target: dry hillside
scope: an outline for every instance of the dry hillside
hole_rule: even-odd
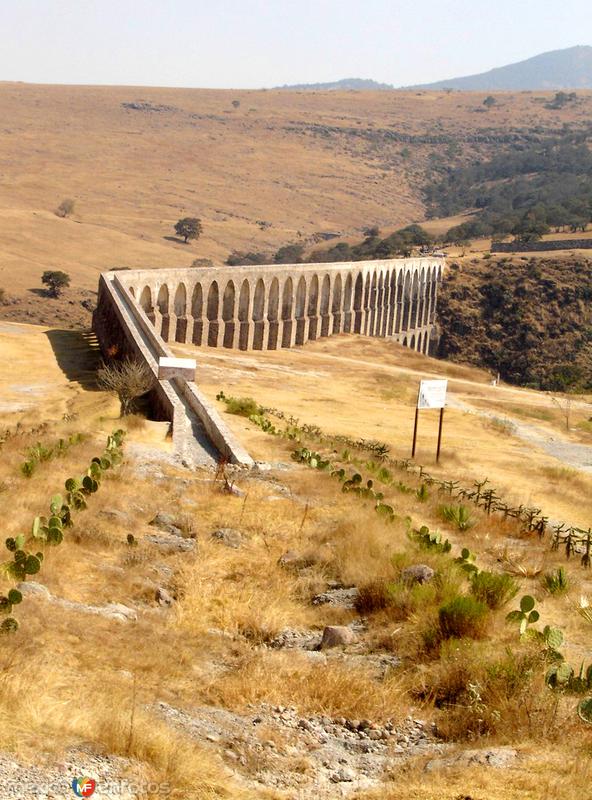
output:
[[[0,141],[0,285],[14,302],[0,308],[1,316],[48,324],[57,319],[74,326],[89,316],[79,305],[95,288],[99,271],[116,266],[132,267],[189,265],[196,256],[222,261],[232,249],[272,251],[291,240],[312,244],[319,235],[331,233],[358,237],[364,226],[376,224],[387,230],[424,217],[422,186],[443,166],[491,156],[500,146],[517,147],[561,131],[563,124],[576,131],[589,125],[591,95],[582,92],[579,102],[556,112],[544,107],[550,96],[536,93],[500,94],[495,108],[484,112],[483,94],[433,92],[311,92],[182,90],[118,87],[41,86],[0,83],[0,113],[3,123]],[[62,269],[72,275],[72,286],[63,301],[39,300],[40,276],[45,269]],[[183,215],[198,215],[205,225],[202,240],[187,247],[172,239],[174,222]],[[72,218],[60,219],[53,212],[65,197],[77,202]]]

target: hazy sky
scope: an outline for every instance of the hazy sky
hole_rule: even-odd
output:
[[[59,83],[127,84],[171,86],[254,88],[288,83],[326,81],[347,77],[365,77],[399,85],[432,81],[485,70],[550,50],[580,44],[592,44],[592,2],[586,0],[352,0],[114,0],[0,0],[0,80]]]

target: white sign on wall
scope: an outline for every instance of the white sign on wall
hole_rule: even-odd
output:
[[[421,380],[418,398],[417,409],[441,409],[445,407],[448,380]]]

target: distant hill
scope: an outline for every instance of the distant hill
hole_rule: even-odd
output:
[[[543,53],[523,61],[493,69],[487,72],[403,88],[418,89],[450,89],[471,91],[580,89],[592,88],[592,46],[577,46]]]
[[[285,85],[273,88],[285,90],[383,90],[392,90],[396,87],[392,85],[375,81],[370,79],[350,78],[346,78],[338,81],[322,83],[313,83],[305,84]]]

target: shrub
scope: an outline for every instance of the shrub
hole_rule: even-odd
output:
[[[61,218],[65,218],[69,216],[73,213],[75,206],[75,202],[72,198],[67,198],[63,200],[55,211],[56,216]]]
[[[120,402],[120,416],[127,416],[133,412],[135,400],[145,394],[153,388],[155,381],[154,375],[148,366],[143,362],[128,358],[103,365],[98,371],[98,383],[101,388],[116,394]]]
[[[542,580],[543,587],[551,594],[557,594],[566,593],[569,588],[569,581],[563,565],[556,570],[545,574]]]
[[[359,587],[359,594],[355,603],[356,610],[360,613],[367,614],[382,610],[388,607],[392,601],[391,583],[383,580],[375,580]]]
[[[455,506],[449,505],[445,505],[440,508],[440,513],[443,519],[444,520],[456,526],[459,530],[464,531],[468,530],[476,524],[476,521],[471,516],[469,509],[463,505]]]
[[[6,301],[6,293],[4,288],[0,288],[0,305],[3,305]]]
[[[228,413],[246,417],[250,417],[261,413],[262,409],[252,397],[230,397],[225,400]]]
[[[482,638],[485,634],[486,625],[488,620],[488,610],[487,605],[470,596],[460,595],[441,607],[438,613],[440,632],[444,639],[455,638]]]
[[[497,609],[501,607],[511,600],[517,593],[519,589],[519,584],[509,575],[502,573],[494,573],[486,571],[474,572],[471,577],[471,593],[477,600],[484,603],[491,609]]]

